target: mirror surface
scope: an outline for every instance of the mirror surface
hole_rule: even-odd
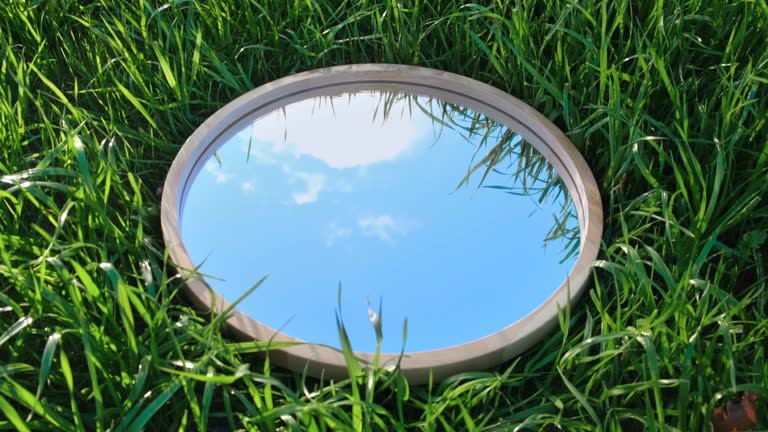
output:
[[[308,342],[340,347],[336,318],[341,284],[341,315],[355,351],[375,352],[377,339],[368,309],[378,313],[381,301],[383,333],[382,352],[392,353],[434,350],[469,342],[496,332],[529,314],[558,289],[574,264],[579,251],[579,228],[574,206],[551,164],[513,131],[483,115],[427,97],[378,91],[364,91],[303,100],[286,106],[245,125],[221,145],[191,181],[183,206],[181,227],[185,248],[207,283],[229,302],[235,301],[265,275],[270,276],[236,308],[261,323]],[[403,347],[403,326],[407,317],[407,338]]]

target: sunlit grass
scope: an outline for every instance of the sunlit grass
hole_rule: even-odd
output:
[[[288,1],[9,1],[0,4],[0,397],[0,430],[223,430],[246,428],[265,430],[708,430],[713,409],[748,389],[759,396],[758,428],[765,429],[768,394],[766,265],[768,257],[768,7],[764,1],[679,0],[675,1],[504,1],[480,3],[418,0]],[[522,357],[489,372],[469,372],[429,386],[413,387],[395,371],[349,368],[357,377],[336,383],[276,369],[261,356],[267,342],[236,343],[222,334],[221,321],[192,311],[180,294],[181,284],[165,255],[159,226],[158,189],[180,145],[209,114],[240,94],[270,80],[317,67],[360,62],[417,64],[466,75],[503,89],[537,108],[564,130],[588,160],[601,188],[606,217],[603,244],[587,296],[561,314],[561,327]]]

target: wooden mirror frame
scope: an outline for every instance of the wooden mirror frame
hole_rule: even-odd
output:
[[[565,281],[547,300],[523,318],[488,336],[451,347],[428,351],[381,355],[380,366],[400,364],[401,371],[412,384],[427,383],[431,372],[433,379],[438,381],[457,373],[492,368],[518,355],[543,338],[558,323],[558,309],[576,301],[583,292],[599,249],[603,227],[602,203],[596,182],[585,160],[565,134],[539,112],[511,95],[476,80],[450,73],[421,67],[383,64],[356,64],[320,69],[293,75],[268,83],[250,91],[224,106],[199,126],[184,144],[172,164],[164,185],[161,203],[161,226],[170,257],[185,280],[187,296],[204,312],[221,312],[230,305],[197,274],[181,237],[180,222],[187,193],[194,179],[215,150],[251,122],[279,108],[304,99],[367,90],[389,91],[431,97],[482,113],[516,132],[539,151],[557,171],[574,201],[581,233],[579,255]],[[317,344],[303,343],[298,345],[269,351],[270,361],[297,372],[306,371],[310,376],[342,379],[348,376],[345,360],[340,350]],[[303,342],[265,325],[235,309],[226,322],[237,339]],[[373,353],[355,353],[363,362],[372,363]]]

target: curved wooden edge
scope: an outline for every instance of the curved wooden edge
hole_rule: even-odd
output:
[[[428,383],[429,378],[439,381],[457,373],[494,367],[530,348],[557,325],[558,309],[573,303],[581,296],[598,253],[603,229],[602,203],[596,182],[585,160],[563,132],[533,108],[507,93],[475,80],[447,72],[412,66],[381,64],[357,64],[320,69],[294,75],[268,83],[244,94],[209,117],[186,141],[172,164],[164,185],[161,206],[161,226],[170,257],[186,280],[187,294],[202,311],[220,313],[230,305],[197,275],[181,238],[180,220],[187,189],[218,146],[236,133],[240,126],[287,104],[311,97],[334,95],[357,90],[392,90],[434,97],[481,112],[517,132],[540,152],[556,169],[574,201],[581,230],[580,252],[576,262],[563,283],[545,302],[529,314],[496,333],[461,345],[430,351],[382,355],[380,365],[396,365],[399,361],[402,372],[412,384]],[[341,379],[348,377],[343,356],[338,350],[320,345],[304,343],[293,347],[271,350],[269,355],[274,363],[297,372],[307,371],[311,376]],[[303,342],[258,322],[235,309],[226,323],[238,338],[290,342]],[[372,362],[372,353],[356,353],[363,361]]]

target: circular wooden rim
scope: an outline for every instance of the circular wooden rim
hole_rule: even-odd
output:
[[[383,64],[355,64],[315,70],[293,75],[268,83],[248,92],[226,105],[206,120],[186,141],[172,164],[164,185],[161,204],[161,226],[170,257],[186,282],[186,292],[193,302],[205,312],[224,310],[230,305],[197,274],[181,238],[180,219],[188,187],[216,149],[239,131],[239,127],[285,105],[308,98],[365,90],[397,91],[432,97],[482,113],[514,130],[539,151],[556,169],[574,201],[581,232],[579,257],[564,282],[545,302],[526,316],[491,335],[462,344],[437,350],[396,354],[381,354],[380,366],[399,365],[404,375],[414,384],[424,383],[431,379],[440,380],[457,373],[491,368],[521,353],[539,340],[558,323],[558,309],[576,301],[584,289],[593,263],[597,256],[603,229],[602,204],[596,182],[585,160],[563,132],[536,110],[511,95],[478,81],[451,73],[420,67]],[[337,349],[315,344],[303,343],[295,346],[271,350],[268,355],[274,363],[297,372],[305,371],[312,376],[340,379],[348,377],[343,354]],[[235,308],[226,322],[237,338],[293,342],[303,342],[260,323]],[[373,353],[355,353],[363,362],[373,362]]]

